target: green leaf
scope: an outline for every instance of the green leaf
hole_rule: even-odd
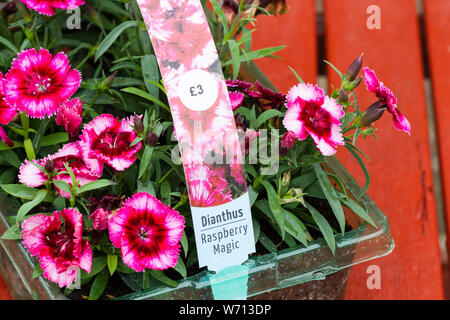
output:
[[[41,147],[45,147],[50,146],[57,145],[65,143],[69,141],[69,136],[67,132],[58,132],[60,133],[56,133],[48,135],[43,137],[41,141]]]
[[[159,70],[157,60],[155,55],[146,55],[141,58],[141,64],[143,77],[145,81],[145,85],[150,95],[151,95],[157,98],[159,95],[159,90],[158,86],[157,86],[152,83],[160,81]]]
[[[210,2],[214,10],[214,11],[219,18],[222,24],[223,29],[223,33],[226,34],[229,32],[229,28],[227,20],[225,15],[222,9],[222,6],[215,0],[210,0]]]
[[[188,248],[189,248],[187,236],[186,235],[184,231],[181,239],[181,243],[185,256],[186,258],[188,254]]]
[[[80,194],[98,189],[99,189],[110,186],[115,185],[116,183],[112,181],[104,179],[102,179],[84,185],[79,188],[78,187],[77,194]]]
[[[335,216],[339,223],[341,231],[344,235],[345,231],[345,217],[340,200],[335,189],[333,187],[328,178],[327,174],[323,170],[320,164],[316,163],[312,165],[312,166],[317,176],[320,185],[330,205]]]
[[[89,295],[89,300],[98,300],[102,295],[106,287],[109,280],[109,273],[105,268],[104,270],[99,273],[98,273],[93,282]]]
[[[305,234],[304,231],[306,228],[302,222],[292,213],[286,210],[283,210],[284,216],[284,218],[286,222],[286,231],[305,246],[306,247],[308,246],[308,242]]]
[[[334,255],[336,248],[336,244],[334,235],[333,231],[331,227],[325,218],[312,206],[308,203],[306,203],[306,206],[320,230],[324,237],[324,238],[330,249],[333,253]]]
[[[144,150],[140,164],[138,178],[139,179],[144,175],[151,161],[154,148],[148,145],[146,145]]]
[[[324,62],[330,66],[339,76],[341,79],[342,81],[344,78],[344,76],[341,71],[336,68],[333,64],[328,61],[324,60]]]
[[[118,262],[118,257],[117,255],[109,254],[107,256],[107,263],[110,274],[112,276],[115,272],[117,268]]]
[[[35,199],[37,194],[39,191],[39,189],[32,188],[21,184],[11,184],[7,185],[1,185],[0,187],[7,193],[17,198],[19,198],[27,200],[31,200]]]
[[[235,79],[238,77],[241,65],[240,54],[240,47],[236,41],[232,39],[228,40],[228,42],[231,54],[231,58],[233,69],[233,79]]]
[[[40,265],[40,263],[37,263],[34,268],[33,271],[32,275],[32,279],[36,279],[41,276],[43,275],[43,271]]]
[[[187,271],[184,263],[182,259],[180,258],[179,257],[177,264],[174,268],[183,278],[186,278],[187,274]]]
[[[271,47],[253,51],[246,54],[244,54],[240,57],[241,63],[243,62],[247,62],[259,59],[268,56],[272,55],[274,53],[284,49],[287,46],[278,46],[276,47]],[[231,60],[224,63],[223,64],[224,67],[232,64],[232,60]]]
[[[10,42],[10,41],[5,38],[1,36],[0,37],[0,43],[1,43],[10,50],[13,54],[17,54],[19,51],[14,45],[14,44]]]
[[[290,65],[289,68],[295,76],[296,78],[299,82],[300,83],[304,83],[304,81]]]
[[[171,112],[169,107],[164,103],[155,97],[148,93],[140,89],[132,87],[128,87],[121,90],[121,91],[139,96],[140,97],[150,101],[162,107],[168,112],[170,113]]]
[[[36,155],[34,149],[31,139],[25,139],[24,142],[24,146],[27,156],[29,160],[34,160],[36,159]]]
[[[371,183],[371,180],[369,172],[364,162],[357,152],[354,146],[350,144],[345,145],[348,150],[358,162],[364,174],[365,178],[365,185],[361,194],[361,196],[365,194],[369,188]]]
[[[367,210],[363,209],[358,203],[347,197],[344,197],[344,195],[342,195],[341,202],[347,207],[364,220],[371,224],[373,227],[377,228],[377,226],[368,213]]]
[[[11,165],[16,168],[20,168],[20,167],[22,163],[14,151],[10,150],[4,150],[6,151],[2,151],[1,155],[3,159]]]
[[[276,192],[272,185],[269,181],[262,181],[261,183],[265,188],[267,192],[269,205],[272,213],[274,217],[280,228],[282,234],[282,238],[284,239],[286,228],[285,224],[285,220],[282,205],[281,207],[280,201]]]
[[[21,222],[28,212],[29,212],[35,207],[41,203],[47,197],[47,193],[48,191],[44,189],[45,190],[40,190],[37,194],[35,199],[29,202],[25,203],[19,208],[16,219],[16,222]]]
[[[268,236],[262,231],[260,231],[259,240],[262,245],[270,252],[272,253],[276,253],[278,251],[275,244],[274,244],[272,240],[270,240]]]
[[[72,188],[67,182],[55,179],[53,179],[53,184],[59,189],[69,194],[72,194]]]
[[[256,128],[259,128],[265,123],[271,119],[275,117],[279,117],[283,115],[284,113],[278,110],[274,109],[270,109],[262,113],[257,119],[256,124]]]
[[[81,273],[81,279],[85,279],[90,278],[96,275],[102,271],[103,270],[104,270],[107,265],[107,260],[106,256],[99,256],[94,258],[93,257],[91,271],[89,274],[86,271],[82,270]]]
[[[157,270],[150,270],[150,275],[154,278],[163,283],[175,288],[178,286],[178,282],[168,277],[164,274],[164,272]]]
[[[105,38],[100,44],[97,49],[95,56],[95,61],[96,61],[106,52],[122,33],[126,29],[131,27],[135,27],[139,26],[139,22],[137,21],[126,21],[121,24],[112,30]]]
[[[156,194],[152,181],[149,181],[143,182],[140,180],[138,180],[138,185],[137,192],[146,192],[156,197]]]
[[[1,239],[8,240],[20,240],[22,239],[21,234],[19,228],[17,224],[14,224],[14,225],[4,232],[4,233],[1,237]]]

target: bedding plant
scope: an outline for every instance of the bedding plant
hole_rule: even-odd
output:
[[[14,200],[19,209],[16,216],[10,218],[11,228],[3,234],[2,239],[20,241],[38,263],[33,273],[57,284],[68,297],[93,299],[112,297],[120,286],[120,294],[146,289],[156,282],[175,287],[178,280],[199,273],[186,181],[182,164],[172,161],[178,143],[173,136],[173,121],[165,90],[144,22],[135,1],[96,0],[20,0],[0,4],[0,136],[1,194]],[[242,190],[230,186],[247,182],[251,200],[257,255],[303,245],[323,236],[331,251],[335,251],[335,235],[348,229],[343,207],[350,209],[368,223],[374,225],[365,208],[347,196],[344,186],[338,177],[324,170],[324,159],[338,152],[350,152],[357,160],[366,175],[365,192],[370,182],[363,155],[356,145],[357,138],[375,135],[374,122],[387,112],[392,114],[395,128],[410,134],[410,125],[398,108],[395,94],[379,80],[372,69],[363,66],[363,56],[357,58],[345,73],[328,63],[339,75],[342,82],[333,86],[329,96],[315,84],[304,83],[294,69],[298,81],[289,92],[281,93],[257,81],[253,83],[239,77],[241,68],[251,66],[253,61],[265,57],[273,57],[282,47],[251,50],[253,25],[259,14],[279,15],[289,10],[285,0],[203,1],[202,3],[213,34],[223,71],[226,76],[236,124],[241,136],[243,154],[249,157],[250,149],[262,130],[269,130],[272,136],[263,143],[279,146],[279,155],[271,155],[279,164],[279,171],[267,173],[260,162],[245,165],[246,174],[210,170],[199,178],[202,188],[190,192],[210,192],[208,206],[219,205]],[[372,106],[362,109],[353,90],[363,84],[374,94]],[[208,190],[210,179],[222,179],[224,189]],[[78,281],[81,289],[72,286]]]

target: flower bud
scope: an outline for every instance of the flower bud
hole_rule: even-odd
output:
[[[154,146],[158,143],[159,137],[153,132],[149,132],[147,135],[146,139],[146,143],[150,146]]]
[[[104,80],[103,80],[101,84],[100,82],[99,89],[102,93],[103,92],[110,88],[112,84],[114,81],[115,77],[117,73],[117,71],[115,72],[109,76]]]
[[[369,107],[366,111],[362,119],[360,120],[359,125],[361,128],[366,127],[373,123],[382,117],[382,116],[387,108],[386,104],[382,103],[381,100],[380,100]]]
[[[361,56],[352,63],[349,68],[345,76],[348,80],[350,82],[354,81],[358,75],[362,67],[363,59],[363,54],[361,54]]]
[[[345,84],[344,88],[348,91],[352,91],[356,89],[361,83],[362,81],[362,77],[360,77],[355,80],[351,82]]]
[[[45,168],[44,166],[46,172],[50,174],[54,172],[54,168],[53,161],[54,160],[50,159],[46,161],[45,166]]]
[[[342,103],[347,103],[349,101],[349,97],[347,91],[343,88],[340,93],[339,98],[339,102]]]
[[[13,13],[17,12],[17,8],[14,2],[11,2],[3,5],[5,6],[1,9],[5,12],[6,15],[14,14]]]
[[[134,119],[134,126],[135,132],[139,135],[143,133],[144,129],[144,125],[142,120],[141,117],[137,116],[135,116]]]
[[[280,155],[284,157],[295,144],[298,139],[294,132],[290,131],[289,131],[282,137],[281,142]]]

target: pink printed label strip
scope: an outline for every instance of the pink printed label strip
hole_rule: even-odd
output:
[[[187,183],[200,267],[207,266],[209,270],[218,271],[242,264],[255,249],[252,219],[243,161],[242,148],[237,131],[228,91],[213,38],[199,0],[137,0],[150,35],[166,89],[174,123],[175,134],[179,142]]]
[[[189,190],[192,207],[209,207],[225,204],[243,195],[247,190],[241,149],[226,84],[223,77],[215,45],[204,13],[200,1],[166,0],[138,0],[142,13],[148,28],[166,88],[173,117],[176,136],[179,142]]]

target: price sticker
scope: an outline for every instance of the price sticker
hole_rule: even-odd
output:
[[[194,111],[205,111],[211,108],[217,100],[219,93],[218,81],[214,75],[204,70],[193,70],[184,74],[179,81],[178,94],[181,100],[186,107]]]

